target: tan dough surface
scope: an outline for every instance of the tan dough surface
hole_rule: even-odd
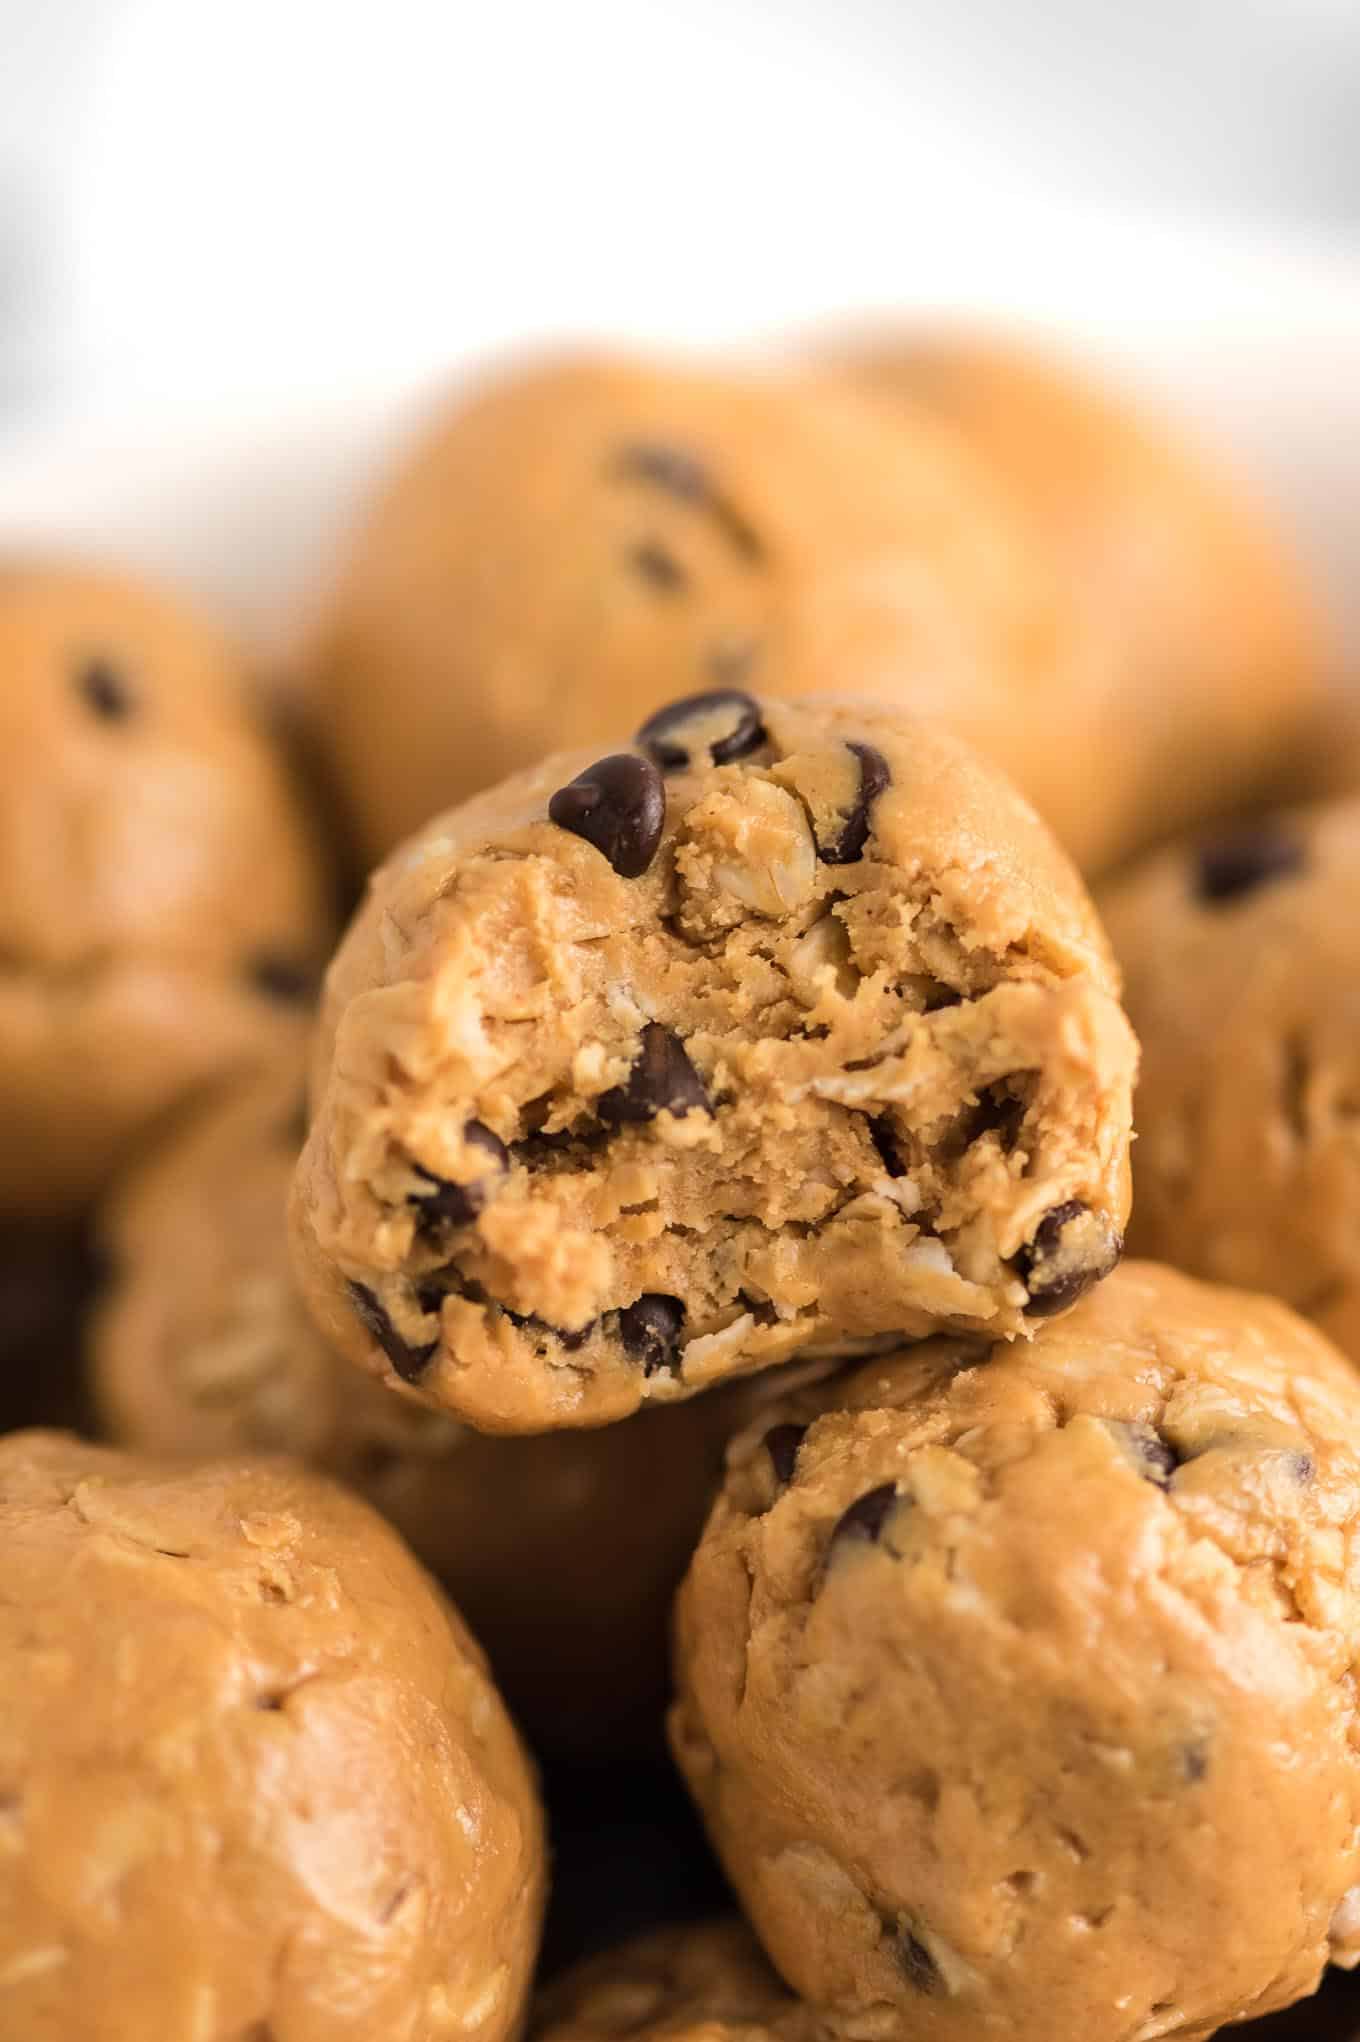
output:
[[[1129,1263],[1028,1345],[933,1340],[793,1399],[732,1446],[728,1478],[678,1600],[674,1746],[728,1871],[766,1949],[791,1984],[849,2036],[1109,2042],[1193,2036],[1311,1992],[1326,1961],[1360,1959],[1360,1759],[1354,1678],[1360,1628],[1360,1378],[1317,1333],[1276,1301],[1217,1290],[1151,1264]]]
[[[230,1460],[182,1472],[56,1434],[25,1432],[0,1440],[0,1521],[6,1560],[0,1631],[0,2030],[9,2042],[493,2042],[516,2034],[537,1942],[544,1873],[542,1821],[533,1776],[476,1648],[454,1613],[378,1518],[339,1489],[280,1461]]]
[[[1266,795],[1303,792],[1322,762],[1314,755],[1326,719],[1336,657],[1300,568],[1247,489],[1154,414],[1093,382],[1083,370],[1018,341],[924,332],[884,339],[844,358],[857,388],[896,400],[914,420],[922,406],[963,437],[1005,497],[1028,542],[1041,551],[1071,602],[1093,684],[1088,760],[1079,759],[1050,731],[1074,768],[1061,806],[1046,811],[1089,870],[1103,867],[1157,837]]]
[[[583,1756],[653,1741],[668,1688],[666,1630],[671,1597],[700,1533],[728,1437],[781,1388],[783,1371],[603,1429],[503,1441],[480,1433],[362,1376],[328,1347],[304,1310],[289,1268],[284,1207],[301,1132],[297,1100],[279,1085],[203,1110],[130,1173],[102,1214],[101,1242],[111,1268],[91,1334],[93,1392],[105,1422],[124,1446],[189,1457],[287,1450],[345,1478],[385,1514],[445,1585],[488,1653],[511,1707],[544,1747]]]
[[[927,414],[901,420],[831,378],[582,356],[530,361],[474,387],[425,429],[370,510],[331,596],[312,648],[319,732],[371,863],[430,817],[550,751],[606,739],[670,698],[726,684],[789,697],[827,690],[880,694],[920,713],[937,713],[1000,759],[1062,831],[1090,676],[1074,667],[1069,600],[964,438]]]
[[[327,883],[311,824],[250,702],[237,660],[200,621],[156,594],[88,572],[0,561],[0,1210],[27,1217],[71,1212],[98,1190],[135,1141],[174,1105],[222,1080],[302,1055],[310,994],[330,939]]]
[[[439,820],[380,871],[331,968],[314,1070],[314,1117],[292,1195],[295,1259],[311,1311],[328,1339],[362,1365],[489,1431],[599,1424],[807,1352],[848,1351],[945,1325],[1019,1335],[1113,1266],[1127,1207],[1127,1147],[1134,1052],[1099,923],[1071,868],[1026,803],[942,728],[855,703],[778,704],[742,698],[668,726],[664,774],[635,750],[606,765],[630,790],[598,811],[620,828],[652,815],[645,869],[627,877],[601,848],[546,812],[591,779],[591,754],[560,756]]]
[[[1279,814],[1229,832],[1187,840],[1146,860],[1105,896],[1110,928],[1127,973],[1129,1009],[1145,1051],[1137,1099],[1135,1239],[1139,1248],[1204,1277],[1268,1289],[1305,1313],[1360,1362],[1360,799]]]
[[[734,1917],[652,1931],[575,1967],[539,1994],[530,2031],[530,2042],[664,2042],[760,2042],[776,2035],[784,2042],[812,2042],[819,2029],[809,2009],[803,2008],[773,1972],[746,1924]]]

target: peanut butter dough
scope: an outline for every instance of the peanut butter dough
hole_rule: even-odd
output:
[[[1075,875],[1027,804],[941,727],[855,703],[777,704],[728,690],[654,715],[631,751],[558,757],[436,821],[380,872],[330,971],[314,1074],[315,1113],[293,1194],[295,1261],[324,1337],[391,1384],[490,1431],[601,1424],[802,1353],[849,1352],[946,1327],[1014,1336],[1068,1305],[1117,1261],[1126,1210],[1130,1090],[1135,1054],[1100,927]]]
[[[119,1442],[143,1451],[205,1457],[285,1449],[343,1477],[385,1513],[449,1590],[484,1647],[515,1714],[545,1748],[586,1757],[655,1742],[667,1692],[666,1624],[671,1598],[700,1533],[730,1435],[785,1385],[782,1370],[617,1426],[510,1441],[489,1437],[369,1381],[329,1348],[303,1308],[288,1262],[285,1199],[302,1134],[298,1100],[280,1084],[207,1107],[174,1132],[123,1181],[102,1214],[102,1243],[110,1270],[92,1332],[93,1389],[105,1420]]]
[[[251,705],[238,664],[203,623],[159,596],[92,572],[0,562],[0,1166],[0,1216],[68,1215],[100,1188],[137,1140],[174,1106],[227,1078],[302,1057],[309,1008],[329,940],[328,887],[311,824]]]
[[[1105,896],[1111,929],[1127,973],[1130,1012],[1145,1049],[1138,1095],[1136,1240],[1140,1249],[1204,1277],[1268,1289],[1311,1318],[1360,1362],[1360,799],[1273,815],[1185,841],[1146,860]]]
[[[6,1562],[0,1613],[0,2031],[8,2042],[487,2042],[516,2034],[539,1933],[545,1850],[534,1778],[473,1641],[394,1535],[357,1500],[282,1461],[229,1460],[186,1473],[51,1433],[19,1433],[0,1440],[0,1523]]]
[[[923,408],[964,439],[1068,597],[1091,681],[1082,726],[1090,752],[1083,762],[1049,729],[1073,771],[1060,801],[1044,811],[1089,869],[1104,867],[1153,839],[1272,794],[1309,791],[1338,661],[1299,565],[1248,491],[1189,440],[1063,360],[1018,342],[958,333],[903,333],[853,351],[844,359],[856,387],[892,400],[914,422]]]
[[[783,2042],[813,2042],[819,2029],[810,2009],[803,2008],[772,1970],[745,1923],[733,1918],[655,1930],[574,1968],[540,1995],[530,2032],[531,2042],[670,2042],[761,2042],[776,2035]]]
[[[1117,2042],[1167,2035],[1195,2038],[1313,1991],[1325,1962],[1360,1959],[1360,1738],[1354,1685],[1360,1634],[1360,1377],[1320,1336],[1276,1301],[1212,1288],[1150,1264],[1129,1264],[1028,1345],[938,1338],[795,1397],[732,1445],[728,1477],[679,1598],[673,1746],[762,1943],[789,1983],[847,2036]]]

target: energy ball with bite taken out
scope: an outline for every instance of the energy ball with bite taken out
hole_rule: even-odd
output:
[[[97,1193],[135,1144],[173,1108],[213,1086],[300,1056],[329,937],[329,886],[310,819],[253,705],[240,664],[203,622],[159,595],[98,573],[15,561],[0,565],[0,755],[8,762],[0,799],[0,1215],[66,1217]]]
[[[1197,2038],[1312,1992],[1326,1963],[1360,1960],[1360,1752],[1353,1671],[1360,1642],[1360,1377],[1315,1331],[1276,1301],[1210,1287],[1152,1264],[1129,1264],[1028,1344],[936,1338],[796,1396],[732,1445],[726,1482],[679,1597],[673,1745],[727,1870],[766,1949],[789,1983],[843,2036],[1119,2042],[1162,2036]]]
[[[0,1619],[0,2031],[9,2042],[114,2042],[272,2037],[285,2042],[502,2042],[519,2030],[537,1944],[544,1883],[544,1832],[533,1773],[470,1634],[394,1534],[356,1498],[284,1461],[233,1459],[187,1470],[32,1431],[0,1440],[0,1520],[7,1565]]]
[[[1004,780],[940,727],[851,702],[780,704],[727,690],[653,714],[631,750],[557,757],[438,820],[380,870],[330,972],[314,1070],[315,1113],[292,1193],[295,1263],[324,1336],[371,1372],[484,1429],[513,1432],[605,1423],[800,1355],[851,1354],[942,1328],[1022,1336],[1111,1271],[1121,1251],[1134,1051],[1103,934],[1078,879],[1035,814]]]
[[[666,1633],[670,1601],[699,1535],[729,1437],[785,1386],[781,1370],[615,1427],[513,1440],[493,1438],[362,1375],[329,1347],[303,1307],[289,1263],[285,1218],[288,1187],[305,1127],[293,1089],[275,1083],[210,1104],[183,1120],[123,1177],[101,1211],[100,1242],[108,1273],[90,1337],[93,1397],[112,1435],[127,1448],[184,1458],[286,1450],[346,1480],[382,1511],[447,1588],[484,1647],[512,1710],[543,1748],[581,1758],[655,1744],[668,1687]]]

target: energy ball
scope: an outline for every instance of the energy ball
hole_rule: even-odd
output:
[[[1151,1264],[1129,1264],[1028,1345],[937,1338],[793,1399],[732,1445],[728,1477],[679,1598],[673,1746],[756,1933],[788,1982],[846,2036],[1114,2042],[1168,2035],[1194,2039],[1312,1992],[1326,1963],[1360,1960],[1360,1738],[1353,1677],[1360,1632],[1360,1376],[1310,1327],[1277,1301],[1216,1289]]]
[[[1066,593],[1094,680],[1078,728],[1088,750],[1074,768],[1060,805],[1045,811],[1087,869],[1105,867],[1161,836],[1267,796],[1306,791],[1316,776],[1338,659],[1302,570],[1251,495],[1218,461],[1133,401],[1101,387],[1074,365],[1024,343],[977,335],[919,332],[868,344],[843,358],[855,388],[888,399],[914,422],[922,409],[963,438]]]
[[[99,1190],[137,1141],[172,1109],[206,1088],[303,1054],[310,1006],[329,943],[329,885],[310,820],[256,711],[235,658],[201,621],[160,596],[115,579],[64,567],[0,563],[0,756],[9,761],[0,795],[0,1217],[69,1216]]]
[[[424,430],[377,498],[354,542],[308,652],[319,742],[370,864],[435,814],[558,748],[599,745],[673,697],[730,687],[794,697],[827,687],[827,673],[921,712],[939,713],[1008,768],[1045,811],[1066,792],[1088,676],[1072,659],[1068,598],[987,470],[958,433],[926,413],[900,419],[832,377],[576,355],[523,363],[470,389]]]
[[[327,1341],[388,1382],[490,1432],[603,1424],[799,1355],[852,1353],[944,1327],[1021,1336],[1109,1272],[1121,1252],[1134,1052],[1101,928],[1075,874],[1031,809],[1002,778],[938,726],[847,701],[792,706],[727,690],[658,711],[629,750],[559,756],[438,820],[381,870],[329,973],[314,1072],[315,1114],[292,1193],[295,1260],[310,1307]]]
[[[1129,1011],[1144,1047],[1138,1109],[1136,1240],[1139,1249],[1203,1277],[1266,1289],[1304,1313],[1360,1363],[1360,799],[1268,816],[1183,841],[1137,866],[1104,897],[1111,933],[1127,975]]]
[[[381,1510],[446,1587],[483,1645],[515,1715],[551,1751],[585,1758],[655,1744],[668,1690],[667,1621],[671,1599],[700,1534],[728,1438],[785,1385],[781,1371],[605,1429],[509,1440],[490,1437],[356,1372],[315,1330],[291,1275],[285,1221],[287,1190],[303,1134],[300,1102],[280,1083],[212,1104],[180,1124],[123,1179],[101,1213],[100,1243],[108,1272],[90,1338],[93,1395],[107,1427],[121,1444],[140,1451],[200,1458],[285,1450],[344,1479]]]
[[[234,1459],[184,1471],[54,1434],[28,1431],[0,1440],[0,1521],[7,1564],[0,1613],[0,2029],[7,2042],[247,2042],[434,2042],[441,2037],[497,2042],[518,2032],[537,1942],[544,1884],[544,1835],[534,1776],[475,1645],[452,1609],[377,1516],[336,1487],[280,1461]]]
[[[819,2029],[810,2009],[803,2008],[773,1971],[744,1922],[727,1918],[654,1930],[575,1967],[540,1994],[530,2029],[530,2042],[670,2042],[759,2042],[768,2035],[783,2042],[815,2042]]]

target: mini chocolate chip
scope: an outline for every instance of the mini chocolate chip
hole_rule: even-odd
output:
[[[862,742],[850,742],[847,747],[860,761],[860,779],[855,805],[836,840],[828,846],[818,845],[819,855],[824,863],[845,865],[862,859],[869,834],[873,804],[891,783],[891,772],[885,757],[874,747]]]
[[[411,1193],[407,1202],[419,1208],[422,1226],[433,1226],[443,1222],[459,1227],[469,1227],[484,1208],[493,1178],[508,1169],[509,1153],[505,1145],[484,1123],[474,1119],[465,1124],[463,1140],[486,1153],[492,1160],[492,1171],[486,1176],[463,1183],[440,1178],[418,1163],[414,1165],[418,1174],[434,1188],[428,1193]]]
[[[1267,824],[1244,826],[1202,841],[1197,849],[1196,891],[1200,899],[1213,905],[1235,900],[1268,883],[1296,874],[1306,865],[1305,846]]]
[[[1207,1739],[1199,1738],[1187,1743],[1181,1750],[1181,1766],[1186,1782],[1198,1783],[1207,1776],[1209,1769],[1209,1747]]]
[[[712,1110],[702,1083],[680,1038],[657,1022],[647,1023],[641,1032],[639,1051],[625,1085],[612,1087],[597,1098],[596,1109],[600,1118],[611,1125],[648,1122],[664,1109],[680,1117],[692,1110],[708,1113]]]
[[[942,1992],[945,1983],[929,1950],[909,1926],[903,1926],[897,1938],[898,1957],[903,1971],[909,1983],[918,1991],[925,1995],[935,1996]]]
[[[850,1542],[877,1543],[883,1528],[898,1502],[898,1493],[895,1483],[889,1482],[876,1487],[860,1497],[844,1511],[832,1529],[828,1549]]]
[[[644,540],[631,547],[628,556],[630,563],[636,572],[658,590],[670,593],[679,591],[687,585],[689,577],[683,566],[669,551],[656,541]]]
[[[318,989],[317,973],[309,964],[283,953],[266,951],[256,954],[249,962],[249,975],[256,989],[269,998],[281,1004],[305,1006],[315,999]]]
[[[547,808],[551,822],[580,837],[602,853],[619,876],[632,879],[645,873],[657,852],[665,822],[665,796],[660,775],[652,761],[631,754],[616,754],[602,759],[552,795]]]
[[[751,563],[762,558],[764,549],[754,529],[732,501],[715,486],[710,471],[700,459],[682,447],[657,442],[638,442],[625,447],[616,458],[616,472],[659,489],[679,501],[706,512],[718,524],[730,545]]]
[[[554,1339],[567,1351],[577,1351],[587,1342],[598,1323],[594,1319],[581,1328],[574,1331],[565,1330],[554,1326],[536,1314],[521,1314],[502,1304],[496,1307],[517,1327]]]
[[[356,1314],[385,1355],[398,1375],[408,1382],[417,1382],[428,1366],[438,1348],[438,1339],[413,1347],[397,1332],[387,1312],[374,1292],[362,1284],[351,1281],[348,1285],[349,1296]]]
[[[905,1173],[905,1168],[896,1141],[895,1125],[887,1113],[868,1118],[868,1130],[875,1149],[888,1175],[893,1178],[901,1178]]]
[[[774,1425],[766,1432],[762,1443],[769,1456],[776,1478],[781,1484],[786,1485],[793,1480],[799,1448],[808,1430],[807,1426],[789,1422]]]
[[[1316,1471],[1314,1458],[1306,1452],[1296,1452],[1289,1456],[1291,1470],[1294,1479],[1302,1486],[1306,1486],[1313,1481]]]
[[[680,1300],[664,1294],[646,1293],[619,1313],[619,1332],[625,1349],[632,1358],[641,1362],[645,1377],[674,1367],[685,1310]]]
[[[1172,1474],[1181,1463],[1181,1458],[1172,1445],[1150,1424],[1111,1419],[1104,1422],[1117,1439],[1144,1478],[1163,1488],[1168,1488]]]
[[[84,664],[77,674],[77,686],[86,703],[101,719],[112,722],[126,721],[134,712],[137,705],[134,693],[120,670],[105,658],[97,657]]]
[[[1047,1317],[1065,1310],[1114,1269],[1123,1253],[1122,1237],[1107,1218],[1095,1214],[1084,1201],[1069,1200],[1051,1209],[1038,1224],[1031,1242],[1017,1257],[1018,1269],[1030,1292],[1026,1309],[1032,1316]]]
[[[701,742],[712,765],[726,764],[749,754],[766,741],[760,707],[750,695],[738,689],[717,689],[684,697],[658,710],[641,726],[636,739],[664,771],[686,770],[692,763],[695,741]]]

